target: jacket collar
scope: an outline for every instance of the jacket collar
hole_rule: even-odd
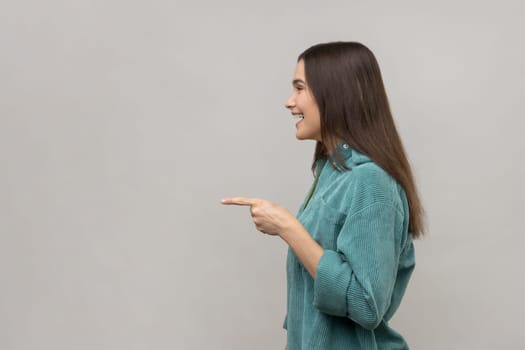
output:
[[[336,149],[342,156],[345,161],[351,166],[369,162],[373,161],[369,157],[359,152],[354,149],[345,141],[340,141],[337,145]],[[331,154],[330,159],[331,162],[335,161],[335,157]]]

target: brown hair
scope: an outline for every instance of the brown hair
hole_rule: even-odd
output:
[[[409,231],[413,238],[419,238],[424,233],[423,211],[412,172],[392,116],[378,63],[370,49],[358,42],[332,42],[314,45],[300,54],[297,61],[304,60],[306,81],[318,105],[321,121],[321,134],[322,142],[317,141],[312,169],[315,175],[315,164],[318,159],[327,157],[328,153],[332,151],[337,167],[342,167],[343,171],[350,170],[346,165],[337,147],[338,140],[344,140],[355,150],[367,156],[382,168],[402,186],[407,196],[409,208]]]

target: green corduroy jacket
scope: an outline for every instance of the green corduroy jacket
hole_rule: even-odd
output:
[[[397,182],[368,157],[352,149],[348,144],[340,142],[338,148],[351,171],[336,171],[331,158],[316,161],[316,181],[305,198],[297,214],[297,218],[309,233],[325,249],[318,264],[314,280],[289,247],[287,259],[287,311],[283,326],[287,331],[288,350],[298,350],[378,349],[383,350],[408,349],[408,345],[402,336],[389,326],[388,322],[399,307],[415,265],[415,255],[413,242],[408,230],[409,211],[405,192]]]

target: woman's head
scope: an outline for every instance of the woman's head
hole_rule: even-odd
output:
[[[351,145],[359,147],[360,143],[367,142],[376,132],[394,127],[383,82],[378,64],[372,52],[363,44],[355,42],[333,42],[313,45],[298,56],[298,68],[303,65],[305,80],[319,110],[321,143],[325,151],[334,150],[339,140],[354,141]]]
[[[313,45],[298,56],[294,82],[294,91],[286,103],[286,107],[291,109],[292,113],[304,113],[304,120],[298,125],[296,137],[300,139],[313,139],[317,141],[312,170],[317,159],[332,155],[337,164],[336,170],[349,170],[336,146],[342,140],[359,152],[368,156],[392,176],[404,189],[408,197],[411,219],[410,228],[416,238],[423,230],[422,212],[411,170],[392,116],[378,63],[372,51],[359,42],[332,42]],[[298,87],[305,87],[307,91],[297,91]],[[304,80],[303,84],[295,79]]]

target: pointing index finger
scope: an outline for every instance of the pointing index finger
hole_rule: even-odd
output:
[[[225,198],[221,200],[222,205],[223,204],[232,205],[237,205],[250,206],[254,204],[255,204],[256,200],[251,198],[239,197],[234,197],[232,198]]]

